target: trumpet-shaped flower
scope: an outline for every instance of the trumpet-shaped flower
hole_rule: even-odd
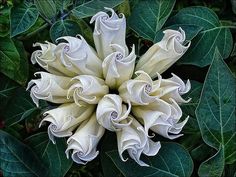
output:
[[[142,56],[141,57],[136,66],[136,71],[138,70],[142,70],[149,74],[152,78],[156,77],[157,76],[157,72],[161,74],[165,71],[172,65],[186,52],[190,45],[190,41],[187,46],[184,45],[185,39],[185,33],[180,27],[179,31],[173,30],[165,30],[163,39],[159,42],[155,44]]]
[[[108,8],[104,8],[110,11],[112,13],[110,17],[106,12],[99,12],[92,17],[90,23],[96,22],[95,23],[95,27],[93,35],[94,39],[94,41],[98,55],[101,59],[105,59],[109,54],[113,53],[113,49],[111,44],[115,44],[119,45],[123,47],[125,51],[124,54],[125,58],[128,54],[128,49],[126,45],[125,39],[126,29],[126,20],[124,14],[121,14],[121,18],[115,13],[113,9]]]
[[[148,74],[143,71],[138,71],[134,73],[138,75],[138,76],[133,79],[127,81],[122,84],[119,88],[119,93],[123,100],[127,102],[128,101],[129,101],[134,105],[146,105],[154,101],[155,99],[158,95],[152,95],[159,89],[160,85],[160,80],[153,82],[151,78]]]
[[[131,110],[131,105],[132,104],[128,103],[128,109],[126,105],[122,104],[122,100],[120,96],[119,95],[111,94],[107,94],[109,95],[105,95],[99,102],[97,108],[96,115],[98,123],[104,127],[105,128],[111,131],[116,131],[126,126],[129,126],[132,121],[128,116]],[[127,119],[127,121],[126,123],[122,123],[123,119],[124,120]]]
[[[68,90],[68,98],[70,98],[71,93],[72,93],[75,103],[77,103],[79,106],[81,103],[81,101],[83,101],[90,104],[97,104],[100,99],[106,94],[110,91],[109,90],[108,86],[105,85],[104,80],[101,79],[93,76],[87,75],[80,75],[75,77],[71,79],[74,83]]]
[[[114,48],[114,52],[107,56],[104,60],[102,64],[104,77],[105,79],[105,83],[112,89],[116,89],[124,82],[128,80],[132,77],[135,65],[135,61],[136,57],[133,45],[131,53],[127,56],[125,56],[125,48],[116,44],[115,44],[110,45]]]
[[[59,137],[67,137],[72,135],[72,132],[80,123],[89,118],[94,111],[96,106],[92,105],[78,106],[77,104],[73,103],[66,103],[68,104],[63,104],[57,108],[46,111],[44,114],[46,117],[41,121],[40,126],[41,126],[43,122],[50,122],[50,124],[48,127],[48,133],[50,140],[52,140],[55,144],[54,136]]]
[[[35,79],[30,81],[28,84],[27,90],[31,88],[31,92],[30,95],[35,104],[38,106],[39,99],[41,99],[52,102],[53,103],[61,103],[72,102],[72,99],[68,99],[67,96],[68,89],[70,88],[70,78],[62,76],[58,76],[45,72],[38,72],[34,74],[38,75],[38,74],[42,77],[39,79]]]
[[[139,165],[144,166],[150,166],[144,162],[140,159],[142,153],[149,156],[153,156],[157,154],[160,148],[161,147],[160,142],[154,142],[150,139],[148,138],[142,125],[134,118],[132,118],[133,120],[130,126],[128,126],[124,127],[121,131],[117,131],[117,138],[118,148],[119,154],[122,160],[124,161],[128,160],[123,158],[123,152],[127,150],[128,153],[132,159],[136,161]]]
[[[61,60],[62,64],[67,68],[72,71],[78,74],[88,74],[93,76],[102,77],[102,71],[101,67],[102,65],[102,61],[97,57],[95,50],[90,47],[82,36],[80,36],[81,39],[74,37],[67,36],[59,38],[56,40],[64,40],[68,42],[62,42],[56,47],[55,52]]]
[[[83,122],[72,136],[68,139],[67,144],[68,142],[68,147],[66,150],[67,158],[69,158],[69,151],[71,150],[73,151],[71,156],[74,161],[79,164],[85,164],[89,161],[93,160],[97,156],[99,152],[97,150],[97,145],[99,141],[103,135],[105,131],[105,130],[102,126],[97,123],[95,114],[93,114],[89,120]]]

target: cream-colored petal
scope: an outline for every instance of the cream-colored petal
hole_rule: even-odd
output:
[[[97,123],[95,112],[88,121],[84,121],[79,127],[73,135],[67,140],[68,147],[66,151],[67,158],[69,158],[70,151],[72,150],[72,154],[71,156],[74,162],[78,163],[79,164],[85,164],[89,161],[93,160],[97,156],[99,152],[97,150],[97,145],[99,141],[102,137],[105,131],[105,129]]]
[[[109,88],[105,85],[104,80],[101,79],[97,77],[89,75],[80,75],[75,77],[70,81],[73,82],[73,85],[69,88],[68,93],[68,98],[74,97],[73,98],[76,104],[80,105],[84,103],[80,101],[83,101],[90,104],[97,104],[101,98],[109,92]]]
[[[135,53],[134,48],[135,50],[134,45],[131,52],[128,56],[125,56],[125,48],[121,46],[116,44],[113,44],[111,45],[114,50],[114,52],[107,56],[104,60],[102,64],[104,79],[105,77],[105,83],[112,89],[116,89],[124,82],[128,80],[132,77],[134,69],[136,56]]]
[[[138,70],[142,70],[149,74],[153,79],[157,76],[157,72],[161,74],[165,71],[179,59],[186,52],[190,45],[190,41],[186,46],[184,45],[185,39],[185,33],[180,27],[179,31],[175,30],[165,30],[163,39],[159,42],[153,45],[139,60],[136,66],[136,71]]]
[[[132,118],[128,117],[129,114],[131,110],[131,105],[132,104],[128,103],[128,108],[126,105],[122,104],[122,100],[120,97],[120,96],[113,94],[110,94],[106,95],[99,101],[96,112],[97,122],[105,128],[111,131],[118,131],[124,127],[130,125],[132,121]],[[126,118],[127,122],[123,123],[122,120],[125,120]]]
[[[85,40],[82,36],[78,36],[81,38],[80,39],[76,37],[65,36],[57,39],[59,41],[63,40],[67,42],[63,42],[59,43],[55,50],[55,52],[58,58],[60,58],[65,67],[74,72],[78,74],[88,74],[94,76],[96,76],[102,78],[102,62],[98,57],[96,53],[92,48]]]
[[[72,80],[68,77],[54,75],[46,72],[38,72],[34,74],[36,75],[40,75],[41,77],[40,79],[36,79],[32,80],[28,83],[27,90],[31,89],[30,90],[30,95],[34,103],[38,106],[39,99],[45,100],[54,103],[64,103],[71,102],[74,100],[70,98],[67,98],[67,92],[70,87],[70,80]]]
[[[59,106],[59,107],[45,112],[44,114],[46,117],[41,121],[40,126],[41,126],[43,122],[50,122],[50,124],[48,127],[48,133],[50,140],[55,143],[54,136],[59,137],[64,137],[71,136],[73,131],[80,123],[89,118],[94,111],[96,106],[92,105],[79,106],[74,103],[66,103],[68,104],[63,104]]]
[[[90,23],[91,23],[95,22],[95,26],[93,36],[96,48],[98,55],[102,60],[106,58],[109,54],[113,53],[113,49],[111,45],[112,44],[116,44],[122,46],[125,50],[125,56],[129,55],[128,54],[128,49],[126,45],[125,39],[126,31],[126,20],[124,15],[120,13],[121,17],[120,17],[115,13],[113,9],[108,8],[104,8],[112,13],[110,17],[106,12],[99,12],[92,17]]]

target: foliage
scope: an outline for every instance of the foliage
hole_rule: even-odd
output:
[[[221,0],[215,2],[200,0],[193,1],[183,0],[179,1],[169,0],[60,0],[2,0],[0,6],[0,116],[0,175],[7,176],[55,176],[59,177],[68,176],[102,176],[106,177],[113,176],[121,177],[154,176],[197,176],[204,177],[227,176],[235,176],[236,151],[235,131],[235,92],[236,85],[235,78],[236,65],[235,42],[235,31],[236,17],[231,8],[230,0],[225,1]],[[191,46],[186,54],[171,68],[165,72],[163,76],[168,76],[172,71],[186,79],[191,78],[192,90],[185,96],[193,98],[191,102],[182,105],[183,117],[190,116],[189,120],[182,133],[186,135],[172,142],[159,137],[163,143],[160,152],[154,157],[148,158],[144,156],[143,159],[151,164],[150,167],[139,167],[131,159],[124,163],[120,160],[117,151],[112,133],[107,133],[99,146],[100,156],[95,160],[84,167],[72,164],[71,160],[67,160],[64,152],[66,139],[59,139],[55,145],[50,142],[44,128],[38,128],[43,112],[53,106],[45,102],[41,102],[39,108],[34,105],[25,87],[28,80],[34,78],[33,73],[41,68],[30,64],[30,55],[34,50],[33,43],[46,40],[55,42],[58,37],[66,35],[74,36],[81,33],[92,46],[92,29],[89,18],[104,7],[111,7],[125,14],[128,19],[127,42],[131,44],[135,44],[141,55],[154,43],[160,40],[165,29],[174,29],[183,28],[186,32],[187,40],[191,40]]]

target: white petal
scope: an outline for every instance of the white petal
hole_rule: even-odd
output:
[[[107,8],[104,8],[110,11],[111,11],[112,15],[109,17],[108,13],[103,12],[99,12],[92,17],[90,23],[93,23],[95,20],[95,26],[93,36],[96,48],[98,55],[102,60],[106,58],[109,54],[113,53],[113,48],[112,50],[111,44],[117,44],[125,48],[125,56],[129,55],[128,54],[128,49],[125,42],[126,26],[126,21],[125,16],[121,13],[121,18],[115,13],[113,9]]]
[[[142,70],[146,72],[153,78],[157,76],[156,74],[157,72],[161,74],[165,71],[179,59],[186,52],[190,45],[190,41],[187,46],[184,46],[183,44],[185,40],[185,33],[180,27],[179,31],[173,30],[165,30],[163,39],[159,42],[155,44],[142,56],[141,57],[136,66],[136,70]]]
[[[89,120],[90,121],[84,121],[79,127],[73,135],[67,140],[68,147],[66,150],[67,157],[69,157],[69,150],[73,150],[72,154],[72,158],[76,163],[81,164],[85,164],[89,161],[93,160],[98,155],[98,151],[96,149],[98,143],[105,131],[105,129],[97,123],[95,114],[93,114]]]
[[[129,114],[131,109],[131,105],[129,102],[128,107],[128,109],[126,105],[122,104],[122,99],[117,95],[113,94],[110,94],[106,95],[99,101],[96,112],[97,122],[105,128],[111,131],[117,131],[126,126],[128,126],[131,124],[132,120],[132,118],[128,117]],[[123,123],[120,121],[125,120],[126,118],[127,122]]]

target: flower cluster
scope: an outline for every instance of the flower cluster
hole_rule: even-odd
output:
[[[49,138],[55,143],[54,137],[69,137],[67,141],[68,147],[66,150],[67,157],[71,156],[73,160],[79,164],[85,164],[93,159],[98,155],[97,144],[102,137],[106,129],[115,132],[117,136],[118,151],[121,158],[124,162],[123,152],[127,151],[130,157],[142,166],[148,166],[140,158],[141,154],[152,156],[156,155],[161,147],[160,142],[153,141],[153,135],[149,132],[154,132],[166,138],[173,139],[181,136],[180,132],[186,123],[188,118],[181,122],[178,122],[182,116],[182,112],[179,104],[187,102],[190,100],[184,100],[181,96],[190,90],[190,82],[185,83],[177,76],[173,74],[171,78],[163,79],[160,74],[162,73],[175,62],[185,53],[191,43],[189,42],[184,46],[185,38],[185,33],[181,28],[178,30],[165,30],[163,39],[159,42],[155,44],[137,61],[135,53],[135,46],[131,46],[127,47],[125,40],[126,26],[126,20],[123,14],[119,16],[111,9],[106,8],[111,12],[110,16],[104,12],[99,12],[91,18],[91,23],[95,22],[95,27],[93,35],[96,51],[91,47],[82,36],[73,37],[65,36],[57,39],[58,44],[56,45],[49,42],[43,43],[34,44],[42,48],[33,52],[31,60],[34,64],[37,63],[48,72],[36,72],[41,78],[32,80],[28,83],[28,89],[31,89],[31,97],[37,106],[40,99],[55,103],[60,104],[57,108],[49,110],[44,113],[45,117],[42,121],[40,125],[44,122],[49,122],[48,131]]]

